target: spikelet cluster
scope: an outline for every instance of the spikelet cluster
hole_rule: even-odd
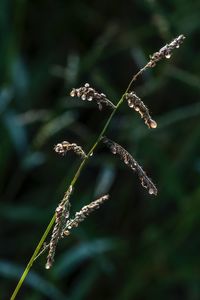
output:
[[[165,58],[169,59],[171,57],[172,53],[173,50],[180,47],[180,46],[183,42],[185,38],[185,36],[183,35],[179,35],[178,37],[173,40],[170,44],[167,44],[163,47],[157,52],[154,53],[150,58],[150,60],[148,64],[148,67],[155,67],[157,62]]]
[[[56,209],[55,213],[56,215],[55,224],[52,233],[51,239],[49,245],[49,250],[45,267],[46,269],[50,269],[54,261],[55,252],[56,250],[57,244],[60,238],[69,216],[69,209],[70,207],[69,198],[72,192],[72,186],[70,186],[63,199],[60,203]]]
[[[75,214],[74,218],[69,219],[69,214],[70,204],[69,199],[72,192],[72,186],[70,186],[57,208],[55,212],[55,225],[53,229],[51,239],[49,244],[45,246],[41,253],[46,249],[49,249],[47,258],[46,269],[48,269],[52,266],[58,241],[61,237],[68,236],[71,230],[79,225],[90,213],[99,208],[100,205],[110,197],[107,195],[103,196],[87,205],[83,207],[80,211]],[[136,95],[134,91],[129,91],[132,84],[146,69],[154,67],[162,58],[170,58],[174,49],[180,46],[185,38],[184,35],[180,35],[171,42],[163,47],[152,55],[148,63],[134,75],[127,89],[127,92],[123,95],[119,104],[125,99],[130,107],[137,111],[144,120],[145,124],[150,128],[156,128],[157,124],[151,117],[148,109],[138,96]],[[137,174],[141,182],[142,186],[148,190],[149,194],[157,195],[157,188],[136,160],[122,146],[111,140],[103,136],[102,140],[109,148],[113,154],[117,154],[124,162],[127,166]],[[73,97],[78,97],[85,101],[95,101],[101,111],[104,104],[112,109],[118,108],[102,93],[99,93],[87,83],[85,85],[79,88],[73,88],[70,94]],[[72,150],[78,155],[85,159],[87,156],[81,147],[73,143],[71,143],[64,141],[55,145],[54,150],[61,155],[65,155],[68,151]],[[103,130],[104,133],[114,113],[112,113]],[[101,134],[100,136],[92,149],[98,144]]]
[[[59,143],[56,145],[54,147],[55,152],[57,152],[59,154],[64,156],[67,152],[71,150],[76,154],[82,157],[82,158],[86,158],[87,157],[85,153],[81,147],[74,143],[70,143],[66,141],[62,141],[64,142]]]
[[[126,151],[122,146],[111,140],[105,137],[103,137],[102,141],[108,146],[113,154],[117,154],[124,162],[127,166],[137,173],[138,176],[141,182],[142,186],[148,190],[149,194],[152,194],[157,195],[157,189],[156,187],[151,180],[146,174],[145,172],[135,159],[131,156],[131,154]]]
[[[149,113],[149,111],[148,109],[139,97],[132,91],[133,92],[127,93],[126,92],[125,97],[128,103],[128,106],[133,109],[140,114],[141,118],[143,118],[146,125],[150,128],[152,128],[152,129],[157,127],[157,123],[152,119]]]
[[[109,195],[105,195],[85,206],[78,212],[76,212],[75,217],[72,219],[68,220],[62,234],[63,237],[69,235],[72,228],[78,227],[81,222],[85,220],[86,217],[90,215],[93,211],[98,209],[100,206],[102,204],[107,200],[109,199]]]
[[[94,89],[87,83],[82,87],[78,88],[73,88],[70,94],[72,98],[73,97],[79,97],[83,100],[92,101],[94,100],[97,103],[99,110],[102,110],[102,105],[104,105],[108,106],[113,109],[115,108],[115,106],[111,101],[107,99],[106,95],[102,93],[99,93]]]

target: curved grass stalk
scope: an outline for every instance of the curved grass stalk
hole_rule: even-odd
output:
[[[79,166],[69,186],[73,187],[78,179],[83,168],[86,164],[90,157],[90,156],[98,145],[100,141],[105,133],[113,117],[120,106],[123,102],[127,93],[128,93],[133,83],[147,68],[151,68],[155,66],[157,62],[164,58],[170,58],[173,49],[178,48],[185,38],[184,35],[181,35],[176,38],[169,44],[167,44],[158,51],[160,52],[155,52],[150,58],[149,62],[134,75],[131,80],[125,92],[114,108],[111,114],[102,130],[91,148],[82,162]],[[44,252],[44,248],[41,252],[41,249],[49,233],[52,228],[55,221],[56,215],[54,214],[52,218],[40,240],[21,277],[10,299],[13,300],[15,299],[22,285],[32,266],[34,261]],[[63,201],[65,201],[65,196],[67,192],[63,196]],[[154,128],[156,127],[151,127]],[[67,190],[68,191],[69,187]]]
[[[155,52],[150,58],[149,62],[134,75],[129,84],[126,90],[114,108],[108,119],[106,123],[93,145],[80,165],[77,170],[69,186],[73,187],[78,179],[83,168],[86,164],[90,157],[90,156],[98,145],[103,136],[107,129],[113,117],[123,102],[127,93],[128,93],[133,83],[147,68],[151,68],[155,66],[157,62],[164,58],[169,59],[173,50],[176,48],[179,48],[185,38],[184,35],[181,35],[176,38],[169,44],[167,44],[158,51],[160,52]],[[49,233],[53,226],[55,219],[55,213],[40,240],[21,277],[10,299],[11,300],[15,299],[23,283],[31,268],[33,263],[44,251],[41,249]],[[64,195],[63,201],[68,201],[65,199],[65,195],[67,194],[69,187]],[[154,128],[156,127],[151,127]]]
[[[100,141],[105,133],[113,117],[123,102],[125,97],[125,94],[129,91],[131,87],[133,82],[148,68],[148,64],[147,64],[135,75],[134,75],[129,84],[126,90],[120,99],[112,112],[109,117],[105,125],[97,138],[95,142],[78,168],[71,182],[70,186],[74,186],[79,177],[82,170],[86,164],[90,156],[98,145]],[[38,255],[49,233],[52,228],[55,221],[55,214],[54,214],[44,233],[35,249],[35,250],[28,263],[16,287],[10,299],[10,300],[14,300],[16,297],[22,285],[32,266],[34,262],[40,255]]]

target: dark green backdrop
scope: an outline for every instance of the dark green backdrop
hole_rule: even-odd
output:
[[[54,153],[53,147],[58,141],[66,140],[80,144],[87,151],[94,141],[109,116],[109,108],[99,112],[95,104],[68,97],[70,89],[88,82],[98,90],[105,93],[115,104],[126,88],[132,75],[147,62],[150,55],[179,34],[183,34],[187,37],[180,49],[175,50],[170,60],[161,61],[154,70],[147,71],[136,84],[136,92],[148,106],[158,125],[157,130],[149,130],[138,116],[124,104],[109,127],[108,136],[125,146],[141,164],[157,185],[159,192],[158,197],[152,197],[141,187],[137,177],[119,160],[100,145],[81,175],[72,197],[72,212],[77,210],[100,194],[109,192],[112,198],[78,228],[74,230],[72,235],[59,243],[53,268],[49,271],[44,269],[45,255],[35,263],[17,298],[31,300],[55,299],[68,300],[92,299],[141,300],[149,299],[176,300],[200,300],[200,186],[199,182],[200,168],[199,148],[200,144],[200,102],[200,71],[199,38],[200,34],[199,1],[178,0],[162,1],[151,0],[125,1],[75,1],[59,0],[17,1],[0,0],[0,7],[0,176],[0,228],[1,236],[0,259],[0,299],[9,299],[21,273],[33,252],[55,209],[80,162],[72,153],[61,159]]]

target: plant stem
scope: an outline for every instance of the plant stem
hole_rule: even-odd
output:
[[[46,238],[54,223],[55,219],[55,215],[54,215],[47,227],[35,250],[23,273],[12,295],[10,299],[10,300],[14,300],[23,282],[28,274],[31,267],[35,259],[35,258],[39,252]]]
[[[118,102],[108,119],[105,125],[97,138],[95,142],[87,154],[87,157],[83,160],[75,174],[72,180],[70,186],[74,186],[79,177],[82,170],[88,160],[95,149],[98,145],[100,141],[107,129],[113,117],[124,100],[125,94],[129,91],[131,87],[133,82],[148,68],[148,64],[147,64],[141,69],[140,69],[138,73],[134,75],[129,84],[126,90]],[[50,231],[53,226],[55,219],[55,214],[54,214],[44,233],[41,238],[35,250],[26,267],[14,291],[10,299],[10,300],[14,300],[16,297],[20,289],[34,262],[39,255],[38,254],[48,235]]]

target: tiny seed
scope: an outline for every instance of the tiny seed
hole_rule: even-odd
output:
[[[67,230],[65,230],[64,233],[64,235],[68,236],[69,234],[70,236],[70,232]]]
[[[151,187],[149,190],[149,194],[154,194],[154,191]]]
[[[86,95],[84,93],[81,98],[82,100],[86,100]]]
[[[116,154],[116,148],[113,147],[111,150],[113,154]]]
[[[167,58],[168,60],[171,56],[171,54],[168,54],[164,56]]]
[[[153,120],[151,118],[150,122],[149,126],[150,124],[150,128],[155,129],[157,127],[157,123]]]
[[[50,269],[50,264],[48,262],[45,266],[46,269]]]
[[[70,93],[70,96],[73,97],[75,96],[75,91],[73,89]]]
[[[130,108],[133,108],[134,106],[135,105],[131,102],[128,103],[128,104]]]

